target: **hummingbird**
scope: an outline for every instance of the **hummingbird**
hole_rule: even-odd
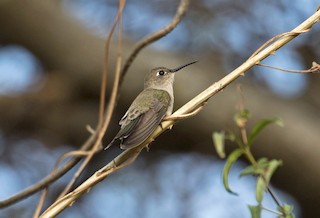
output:
[[[118,138],[121,141],[120,146],[121,149],[130,149],[139,145],[147,139],[153,132],[161,122],[163,118],[171,115],[173,110],[174,99],[173,86],[175,74],[179,70],[197,62],[198,61],[193,61],[193,62],[171,69],[164,67],[158,67],[151,70],[145,77],[143,90],[134,100],[127,111],[119,122],[120,130],[111,142],[105,148],[106,151]]]

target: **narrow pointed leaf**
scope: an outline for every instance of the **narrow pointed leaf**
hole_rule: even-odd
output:
[[[272,119],[265,119],[261,120],[255,125],[250,134],[248,138],[248,146],[250,146],[258,134],[267,126],[271,124],[277,124],[279,126],[283,127],[283,123],[281,119],[279,118],[274,118]]]
[[[256,169],[251,165],[247,167],[243,170],[241,172],[239,176],[240,177],[248,175],[252,175],[256,174]]]
[[[259,167],[260,168],[264,168],[268,163],[268,159],[264,157],[263,157],[261,158],[257,161],[258,168]]]
[[[275,160],[276,159],[269,161],[269,162],[264,171],[264,175],[263,173],[264,179],[265,179],[267,184],[268,184],[272,176],[277,168],[282,165],[282,161],[280,160]]]
[[[275,171],[282,163],[282,161],[280,160],[271,160],[265,165],[263,170],[259,177],[258,177],[256,185],[256,200],[260,203],[262,202],[263,198],[271,177]],[[264,162],[263,160],[263,164],[265,164]]]
[[[223,170],[223,183],[226,190],[231,193],[237,195],[236,193],[231,190],[229,186],[228,181],[229,172],[231,168],[237,159],[243,154],[243,150],[241,149],[235,149],[228,157],[226,163]]]
[[[226,155],[225,154],[225,133],[223,132],[214,132],[212,136],[213,141],[214,143],[215,149],[219,157],[223,159]]]
[[[265,182],[263,177],[261,176],[259,176],[257,180],[256,187],[256,199],[259,204],[262,202],[264,195],[266,191],[266,182]]]
[[[251,165],[247,167],[243,170],[242,171],[239,176],[240,177],[248,175],[259,175],[263,174],[263,173],[265,169],[265,168],[269,163],[267,159],[268,158],[260,158],[257,162],[257,166],[255,166]]]
[[[295,218],[295,216],[292,212],[291,214],[288,214],[284,216],[280,215],[282,216],[278,216],[278,218]]]
[[[251,215],[251,218],[261,218],[261,212],[262,208],[261,205],[255,205],[257,206],[253,205],[248,205]]]
[[[293,211],[293,206],[291,205],[285,204],[281,207],[278,207],[278,211],[283,214],[285,215],[283,216],[279,216],[279,218],[281,217],[281,218],[285,217],[283,218],[295,218],[295,217],[292,211]]]

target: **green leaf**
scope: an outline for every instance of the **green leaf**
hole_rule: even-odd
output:
[[[259,176],[257,180],[256,187],[256,201],[257,199],[258,203],[261,203],[263,199],[266,189],[267,185],[266,187],[266,182],[265,182],[263,177],[261,176]]]
[[[239,176],[240,177],[248,175],[252,175],[256,174],[256,168],[252,165],[251,165],[247,167],[243,170],[241,172]]]
[[[225,165],[223,171],[223,183],[226,190],[231,193],[237,195],[237,194],[230,189],[228,182],[228,178],[229,172],[231,168],[237,159],[243,154],[243,150],[239,148],[235,150],[228,156],[228,157]]]
[[[234,115],[234,120],[237,126],[241,128],[245,126],[247,122],[250,117],[250,113],[249,110],[245,109],[242,110],[238,112]]]
[[[272,160],[268,162],[267,163],[265,158],[263,158],[257,163],[261,162],[260,163],[260,166],[259,165],[257,166],[261,168],[262,166],[260,175],[257,180],[256,187],[256,200],[260,203],[262,202],[263,198],[271,177],[275,171],[282,163],[282,161],[280,160]]]
[[[267,126],[271,124],[275,124],[279,126],[283,127],[283,123],[281,119],[279,118],[275,118],[271,119],[263,119],[258,122],[253,128],[248,138],[248,146],[250,146],[258,134]]]
[[[225,154],[225,134],[222,130],[222,132],[215,132],[212,134],[213,144],[214,142],[215,149],[219,157],[223,159],[226,155]]]
[[[283,218],[293,218],[295,217],[292,211],[293,211],[293,207],[292,205],[284,204],[283,206],[279,207],[278,206],[278,211],[283,214],[285,215],[283,216],[279,216],[279,218],[281,217],[281,218],[285,217]]]
[[[279,218],[295,218],[295,215],[293,214],[288,214],[284,216],[281,215],[277,217]]]
[[[251,165],[247,167],[243,170],[242,171],[239,176],[240,177],[248,175],[259,175],[263,174],[265,168],[268,164],[269,163],[267,159],[268,158],[262,158],[257,161],[257,165],[255,166]]]
[[[269,161],[268,165],[266,165],[263,176],[264,176],[265,179],[267,184],[268,184],[272,176],[277,168],[282,165],[282,161],[280,160],[274,160],[276,159]]]
[[[260,204],[258,205],[248,205],[249,209],[250,209],[251,217],[254,218],[260,218],[261,216],[261,212],[262,208]]]

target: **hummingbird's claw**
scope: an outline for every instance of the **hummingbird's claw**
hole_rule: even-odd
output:
[[[145,147],[147,152],[151,151],[150,150],[150,144],[147,144]],[[152,141],[154,141],[153,139]]]

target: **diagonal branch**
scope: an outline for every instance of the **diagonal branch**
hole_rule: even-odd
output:
[[[251,68],[264,59],[292,40],[297,36],[309,30],[320,18],[320,11],[319,10],[293,30],[294,34],[285,35],[281,37],[275,42],[264,49],[258,52],[233,71],[219,81],[213,84],[179,109],[172,116],[179,116],[190,113],[195,110],[214,95],[223,89],[236,79],[242,75]],[[161,122],[161,127],[159,126],[147,140],[137,147],[127,150],[123,152],[105,166],[90,177],[73,191],[57,201],[48,208],[40,217],[53,217],[80,198],[80,197],[86,193],[95,185],[107,177],[107,176],[116,171],[129,161],[129,163],[137,157],[144,147],[145,147],[163,132],[176,122],[172,120]]]

